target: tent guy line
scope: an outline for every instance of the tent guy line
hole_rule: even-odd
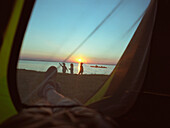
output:
[[[119,7],[123,0],[120,0],[120,1],[115,8],[113,8],[109,14],[101,21],[99,25],[97,25],[97,26],[84,40],[77,46],[73,52],[71,52],[71,54],[67,57],[65,58],[63,62],[65,62],[79,49],[82,45],[83,47],[83,43],[84,45],[90,37],[93,36],[93,35],[105,22],[117,9]],[[28,97],[23,100],[25,102],[29,99],[30,99],[31,96],[36,92],[37,92],[37,91],[41,86],[45,84],[46,80],[47,81],[50,77],[51,76],[55,73],[53,72],[52,72],[49,77],[49,78],[47,78],[38,85],[36,89],[33,89],[35,90],[31,92],[33,93],[31,93],[27,96]],[[56,67],[58,68],[61,66]]]
[[[79,48],[83,46],[83,44],[85,44],[90,37],[93,36],[93,35],[106,21],[117,9],[123,1],[124,0],[120,0],[120,1],[115,8],[113,8],[109,14],[103,19],[91,33],[74,49],[76,50],[74,50],[69,54],[71,55],[69,55],[65,58],[63,62],[66,62]]]

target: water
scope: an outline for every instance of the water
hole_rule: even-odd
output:
[[[51,66],[56,66],[58,70],[58,72],[62,72],[62,68],[59,64],[59,62],[54,62],[38,61],[23,60],[19,60],[18,63],[18,64],[17,68],[20,69],[32,70],[44,72]],[[82,74],[103,74],[108,75],[112,72],[115,67],[115,65],[97,65],[100,66],[104,66],[108,68],[93,68],[89,66],[93,66],[96,64],[83,64],[84,69],[84,73]],[[79,64],[77,63],[73,63],[74,65],[74,74],[77,74],[78,72],[78,68]],[[69,69],[70,68],[70,63],[65,63],[67,68]],[[67,73],[71,73],[70,72],[68,69]],[[61,61],[60,63],[62,63]]]

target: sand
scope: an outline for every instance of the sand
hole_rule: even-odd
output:
[[[60,84],[59,91],[62,94],[70,98],[76,99],[83,103],[85,103],[102,85],[108,78],[110,76],[106,75],[101,75],[93,74],[89,75],[85,74],[84,75],[70,74],[66,74],[58,73],[56,77],[56,81]],[[19,93],[22,101],[23,100],[43,81],[45,73],[44,72],[40,72],[28,70],[18,69],[17,76],[17,82]],[[39,100],[40,100],[40,97],[36,93],[31,96],[31,98],[25,103],[32,104],[33,104]]]

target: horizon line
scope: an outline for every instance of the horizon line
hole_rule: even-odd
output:
[[[23,60],[32,61],[38,61],[51,62],[62,62],[64,61],[58,60],[59,61],[52,60],[38,59],[22,58],[19,58],[19,60]],[[109,65],[117,65],[114,63],[85,63],[88,64],[96,64]],[[66,63],[77,63],[79,62],[66,61]]]

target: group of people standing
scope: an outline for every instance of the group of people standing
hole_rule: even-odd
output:
[[[69,70],[67,68],[65,64],[66,63],[61,63],[63,64],[59,63],[62,68],[62,72],[65,73],[67,73],[65,72]],[[84,70],[82,61],[80,64],[79,74],[78,72],[79,75],[83,74]],[[73,74],[74,72],[74,66],[71,62],[70,66],[69,71],[70,69],[70,74]]]

